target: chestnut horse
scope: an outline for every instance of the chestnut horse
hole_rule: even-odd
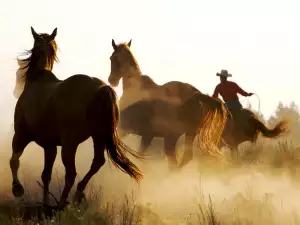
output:
[[[57,29],[56,27],[51,35],[45,33],[37,34],[32,27],[31,30],[34,40],[33,48],[27,52],[29,56],[20,63],[26,66],[19,69],[24,72],[22,76],[18,72],[17,81],[26,83],[23,85],[17,85],[15,90],[24,87],[23,91],[14,93],[16,97],[20,96],[15,107],[14,126],[15,131],[12,143],[12,153],[10,164],[13,179],[12,188],[13,196],[20,197],[24,195],[24,189],[18,177],[18,171],[20,163],[20,158],[28,144],[33,141],[44,149],[44,169],[41,177],[44,185],[43,202],[47,206],[49,199],[49,186],[54,162],[57,155],[57,146],[62,146],[61,155],[65,170],[65,185],[59,202],[58,209],[63,209],[66,204],[69,193],[75,181],[76,175],[75,157],[77,148],[79,144],[91,137],[94,143],[94,158],[90,170],[78,184],[75,196],[76,202],[84,199],[84,191],[89,181],[105,163],[105,148],[109,157],[113,161],[114,165],[138,181],[142,176],[141,171],[126,157],[125,152],[138,156],[123,143],[119,138],[116,131],[119,120],[119,112],[116,94],[114,90],[100,79],[81,74],[74,75],[64,80],[59,80],[52,72],[53,64],[57,60],[56,53],[57,48],[55,40]]]
[[[218,147],[226,122],[227,110],[222,102],[207,95],[199,93],[194,95],[181,105],[161,100],[154,100],[148,99],[144,100],[140,100],[128,106],[120,112],[120,123],[117,129],[121,129],[123,132],[140,135],[150,140],[154,137],[160,137],[164,138],[164,148],[165,154],[168,158],[169,170],[172,171],[182,167],[192,160],[193,156],[193,143],[196,136],[198,136],[198,145],[203,153],[212,156],[223,156]],[[186,141],[182,162],[178,165],[177,163],[175,147],[179,137],[185,133]]]

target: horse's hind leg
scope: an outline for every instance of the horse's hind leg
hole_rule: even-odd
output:
[[[22,197],[24,194],[24,189],[18,178],[18,171],[20,164],[20,160],[19,160],[24,151],[24,150],[29,143],[31,141],[23,134],[19,133],[15,133],[13,137],[12,146],[12,155],[10,161],[10,166],[13,180],[12,185],[12,192],[15,197]]]
[[[129,135],[129,132],[126,131],[120,128],[118,128],[117,133],[118,131],[118,136],[123,139],[124,138]]]
[[[179,137],[171,137],[169,136],[164,138],[164,149],[165,153],[168,158],[168,163],[169,169],[170,171],[174,171],[177,167],[176,151],[175,150],[177,141]]]
[[[154,137],[151,135],[144,135],[146,136],[142,136],[141,140],[140,151],[141,153],[145,153],[145,152],[149,147]]]
[[[193,156],[193,143],[195,136],[195,134],[192,134],[186,133],[185,138],[185,142],[184,151],[183,155],[182,160],[179,167],[181,168],[187,164],[192,160]]]
[[[75,161],[75,157],[78,144],[76,144],[64,143],[62,147],[61,153],[62,161],[64,165],[65,169],[65,183],[63,191],[60,200],[59,204],[58,209],[62,209],[65,207],[69,193],[71,189],[74,184],[77,173],[76,170]]]
[[[232,159],[233,159],[237,160],[239,156],[238,151],[238,147],[236,146],[232,146],[231,149],[231,155]]]
[[[41,179],[42,179],[44,185],[43,196],[43,203],[47,205],[48,203],[49,205],[49,186],[51,179],[53,167],[57,154],[57,150],[56,146],[46,146],[48,147],[44,147],[44,169],[42,173]]]
[[[105,143],[103,139],[101,138],[93,138],[94,146],[94,158],[91,166],[90,169],[83,179],[78,183],[77,190],[75,194],[75,198],[74,199],[77,203],[81,203],[85,198],[84,191],[89,181],[99,170],[104,164],[105,162],[105,158],[104,154],[105,148]]]

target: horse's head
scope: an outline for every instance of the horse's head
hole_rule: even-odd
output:
[[[133,55],[130,50],[131,43],[131,39],[128,43],[122,43],[118,45],[116,45],[114,40],[112,40],[112,44],[114,51],[111,56],[110,58],[111,62],[111,72],[109,77],[108,80],[111,85],[115,87],[118,86],[119,82],[121,78],[127,76],[131,76],[130,71],[131,67],[139,69],[138,65]]]
[[[55,40],[54,40],[57,34],[57,28],[55,28],[51,34],[44,33],[38,34],[31,26],[31,32],[34,39],[34,44],[32,49],[28,51],[26,51],[26,54],[30,54],[27,58],[23,59],[17,59],[20,67],[19,70],[22,70],[27,69],[27,70],[24,74],[23,78],[26,78],[23,80],[34,80],[38,74],[34,73],[31,72],[34,70],[40,70],[44,69],[48,70],[52,70],[54,62],[58,60],[56,54],[57,50],[57,46]]]
[[[41,54],[46,60],[46,66],[45,64],[46,69],[52,70],[53,65],[55,60],[57,60],[56,54],[57,48],[55,38],[57,34],[57,28],[55,28],[51,34],[43,33],[38,34],[31,26],[31,32],[34,39],[34,46],[32,50],[31,49],[32,54],[34,52],[37,54]]]

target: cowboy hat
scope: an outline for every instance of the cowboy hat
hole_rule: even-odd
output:
[[[218,76],[231,77],[232,77],[232,74],[229,74],[227,70],[221,70],[221,72],[216,74]]]

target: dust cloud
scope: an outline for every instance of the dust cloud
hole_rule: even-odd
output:
[[[205,217],[209,217],[210,207],[209,196],[215,214],[223,224],[230,224],[240,220],[242,225],[245,221],[250,221],[254,224],[270,224],[297,223],[297,216],[300,212],[299,201],[300,191],[298,182],[283,169],[280,173],[272,173],[270,168],[260,169],[255,165],[231,164],[225,168],[221,166],[217,167],[205,162],[194,160],[179,172],[175,174],[169,173],[167,169],[167,161],[162,151],[163,141],[157,138],[147,152],[151,155],[148,160],[131,159],[140,167],[144,174],[144,178],[139,185],[128,176],[115,168],[109,160],[92,179],[87,189],[92,186],[101,186],[103,193],[103,201],[115,201],[122,199],[126,195],[134,195],[134,202],[155,214],[159,224],[201,224],[199,220],[205,221]],[[38,196],[41,191],[35,182],[40,179],[43,168],[43,150],[33,142],[26,149],[21,159],[20,174],[20,180],[27,187],[29,192],[35,192]],[[12,131],[1,137],[2,148],[1,155],[1,184],[0,188],[2,195],[12,199],[11,188],[11,177],[9,165],[9,159],[11,152]],[[93,153],[93,145],[90,138],[79,146],[76,157],[77,174],[77,180],[83,177],[88,170],[92,161]],[[59,176],[63,183],[64,169],[61,161],[60,150],[54,166],[52,181],[50,188],[55,193]],[[125,143],[134,149],[138,149],[141,137],[130,135],[124,139]],[[177,146],[177,155],[182,154],[182,137]],[[201,214],[201,210],[207,213]],[[73,189],[77,188],[75,183]]]

